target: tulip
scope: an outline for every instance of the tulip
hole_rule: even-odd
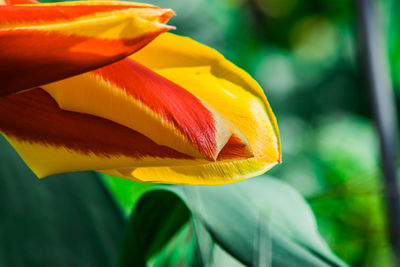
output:
[[[281,160],[279,133],[275,118],[260,86],[245,72],[227,60],[216,51],[189,38],[167,33],[163,33],[139,51],[135,48],[127,53],[136,52],[125,59],[85,73],[62,80],[35,81],[41,88],[32,89],[0,98],[0,130],[26,163],[38,177],[64,172],[92,170],[136,181],[189,184],[218,184],[234,182],[264,173]],[[162,15],[168,17],[170,13],[161,11]]]

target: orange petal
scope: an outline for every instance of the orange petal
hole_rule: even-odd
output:
[[[173,14],[172,10],[158,8],[153,6],[133,3],[107,2],[64,2],[64,3],[17,6],[0,6],[0,96],[27,89],[94,69],[121,59],[141,48],[161,33],[172,28],[164,24]]]

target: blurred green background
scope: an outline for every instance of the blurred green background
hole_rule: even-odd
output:
[[[371,109],[357,51],[357,23],[355,1],[346,0],[151,0],[146,2],[174,9],[177,14],[169,23],[178,27],[176,33],[189,36],[219,50],[230,60],[250,73],[262,85],[278,119],[282,138],[283,163],[268,173],[287,182],[300,191],[310,204],[317,218],[320,232],[337,255],[353,266],[392,266],[386,226],[385,209],[379,165],[379,150],[377,137],[371,121]],[[400,88],[400,2],[393,0],[380,0],[379,5],[383,32],[391,67],[393,83],[397,96]]]

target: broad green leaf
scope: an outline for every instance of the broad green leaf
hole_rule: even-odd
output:
[[[95,173],[91,172],[86,172],[56,175],[40,180],[28,169],[20,158],[0,135],[0,266],[24,267],[39,266],[63,267],[72,266],[76,267],[83,266],[114,266],[118,260],[119,251],[125,225],[123,218],[108,192]]]
[[[275,179],[266,176],[262,176],[233,184],[216,186],[160,186],[149,191],[138,201],[128,225],[123,247],[120,266],[144,266],[149,259],[162,249],[191,218],[194,222],[194,228],[200,224],[212,238],[212,242],[219,246],[243,264],[249,266],[345,266],[347,265],[334,255],[321,238],[318,233],[314,217],[308,205],[298,193],[287,185]],[[196,237],[199,250],[199,260],[206,266],[214,262],[213,248],[207,250],[207,245],[203,246],[205,234],[195,229]],[[204,259],[209,262],[204,263]]]
[[[125,216],[129,216],[136,203],[144,193],[152,187],[156,186],[156,184],[150,183],[142,183],[124,179],[104,174],[97,173],[101,178],[104,183],[118,204]]]
[[[197,250],[192,225],[189,223],[185,223],[181,228],[169,241],[161,250],[148,260],[147,265],[149,267],[163,267],[186,266],[200,266],[198,259],[197,261],[196,248]]]
[[[217,244],[213,243],[212,246],[212,256],[211,261],[205,264],[201,262],[205,259],[200,254],[199,247],[197,243],[197,239],[193,230],[193,224],[187,223],[175,234],[164,248],[150,259],[147,263],[147,267],[163,267],[188,266],[192,267],[209,266],[219,266],[240,267],[244,267],[244,265],[235,259]]]

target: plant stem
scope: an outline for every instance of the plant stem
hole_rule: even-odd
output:
[[[380,144],[381,164],[384,176],[386,195],[388,224],[391,241],[398,264],[400,264],[400,203],[397,176],[397,150],[398,146],[397,139],[397,126],[396,109],[387,60],[382,40],[381,31],[381,27],[378,18],[377,1],[369,0],[358,0],[358,12],[360,40],[360,47],[365,66],[365,77],[367,77],[367,85],[370,92],[371,103],[374,111],[374,120],[379,136]]]

